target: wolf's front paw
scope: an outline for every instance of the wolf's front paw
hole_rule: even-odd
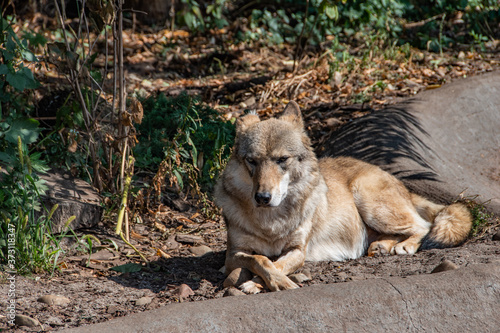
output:
[[[284,290],[295,289],[299,288],[299,286],[291,280],[291,279],[284,275],[282,275],[270,281],[269,285],[268,286],[271,291],[279,291]]]
[[[239,287],[244,293],[249,294],[256,294],[260,292],[263,288],[264,287],[260,284],[252,280],[249,280],[240,285]]]

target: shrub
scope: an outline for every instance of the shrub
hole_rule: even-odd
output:
[[[217,111],[202,103],[198,98],[183,94],[177,97],[169,98],[162,94],[143,100],[144,116],[142,123],[136,127],[140,135],[139,142],[134,149],[137,167],[156,170],[163,160],[167,161],[170,169],[169,180],[183,189],[187,183],[193,188],[199,185],[203,191],[210,191],[229,157],[234,138],[234,126],[231,122],[225,121],[221,118]]]
[[[1,174],[0,197],[0,264],[5,265],[11,270],[15,270],[22,274],[44,271],[55,268],[56,262],[60,249],[57,241],[52,235],[50,225],[51,217],[57,207],[55,207],[49,212],[42,204],[41,197],[45,192],[46,188],[43,180],[38,177],[37,172],[45,172],[47,168],[44,163],[38,160],[39,154],[29,155],[19,135],[18,140],[17,151],[10,149],[0,155],[0,161],[7,163],[6,173]]]

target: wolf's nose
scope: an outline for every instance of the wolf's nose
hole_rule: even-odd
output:
[[[260,205],[266,205],[270,203],[271,199],[271,194],[268,192],[261,192],[255,194],[255,198],[256,202]]]

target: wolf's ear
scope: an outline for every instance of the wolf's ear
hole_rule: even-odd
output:
[[[260,121],[260,119],[258,115],[254,113],[250,113],[240,118],[236,121],[236,134],[238,135],[245,131],[247,128],[256,123]]]
[[[302,116],[299,105],[294,101],[290,101],[286,106],[283,113],[279,119],[290,122],[299,127],[303,127],[303,121]]]

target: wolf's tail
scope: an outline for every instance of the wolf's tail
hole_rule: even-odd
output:
[[[415,194],[412,194],[412,201],[418,212],[424,219],[433,223],[430,231],[422,240],[420,249],[442,248],[458,246],[465,241],[472,227],[472,217],[470,212],[466,206],[460,203],[455,203],[448,206],[439,205]]]

